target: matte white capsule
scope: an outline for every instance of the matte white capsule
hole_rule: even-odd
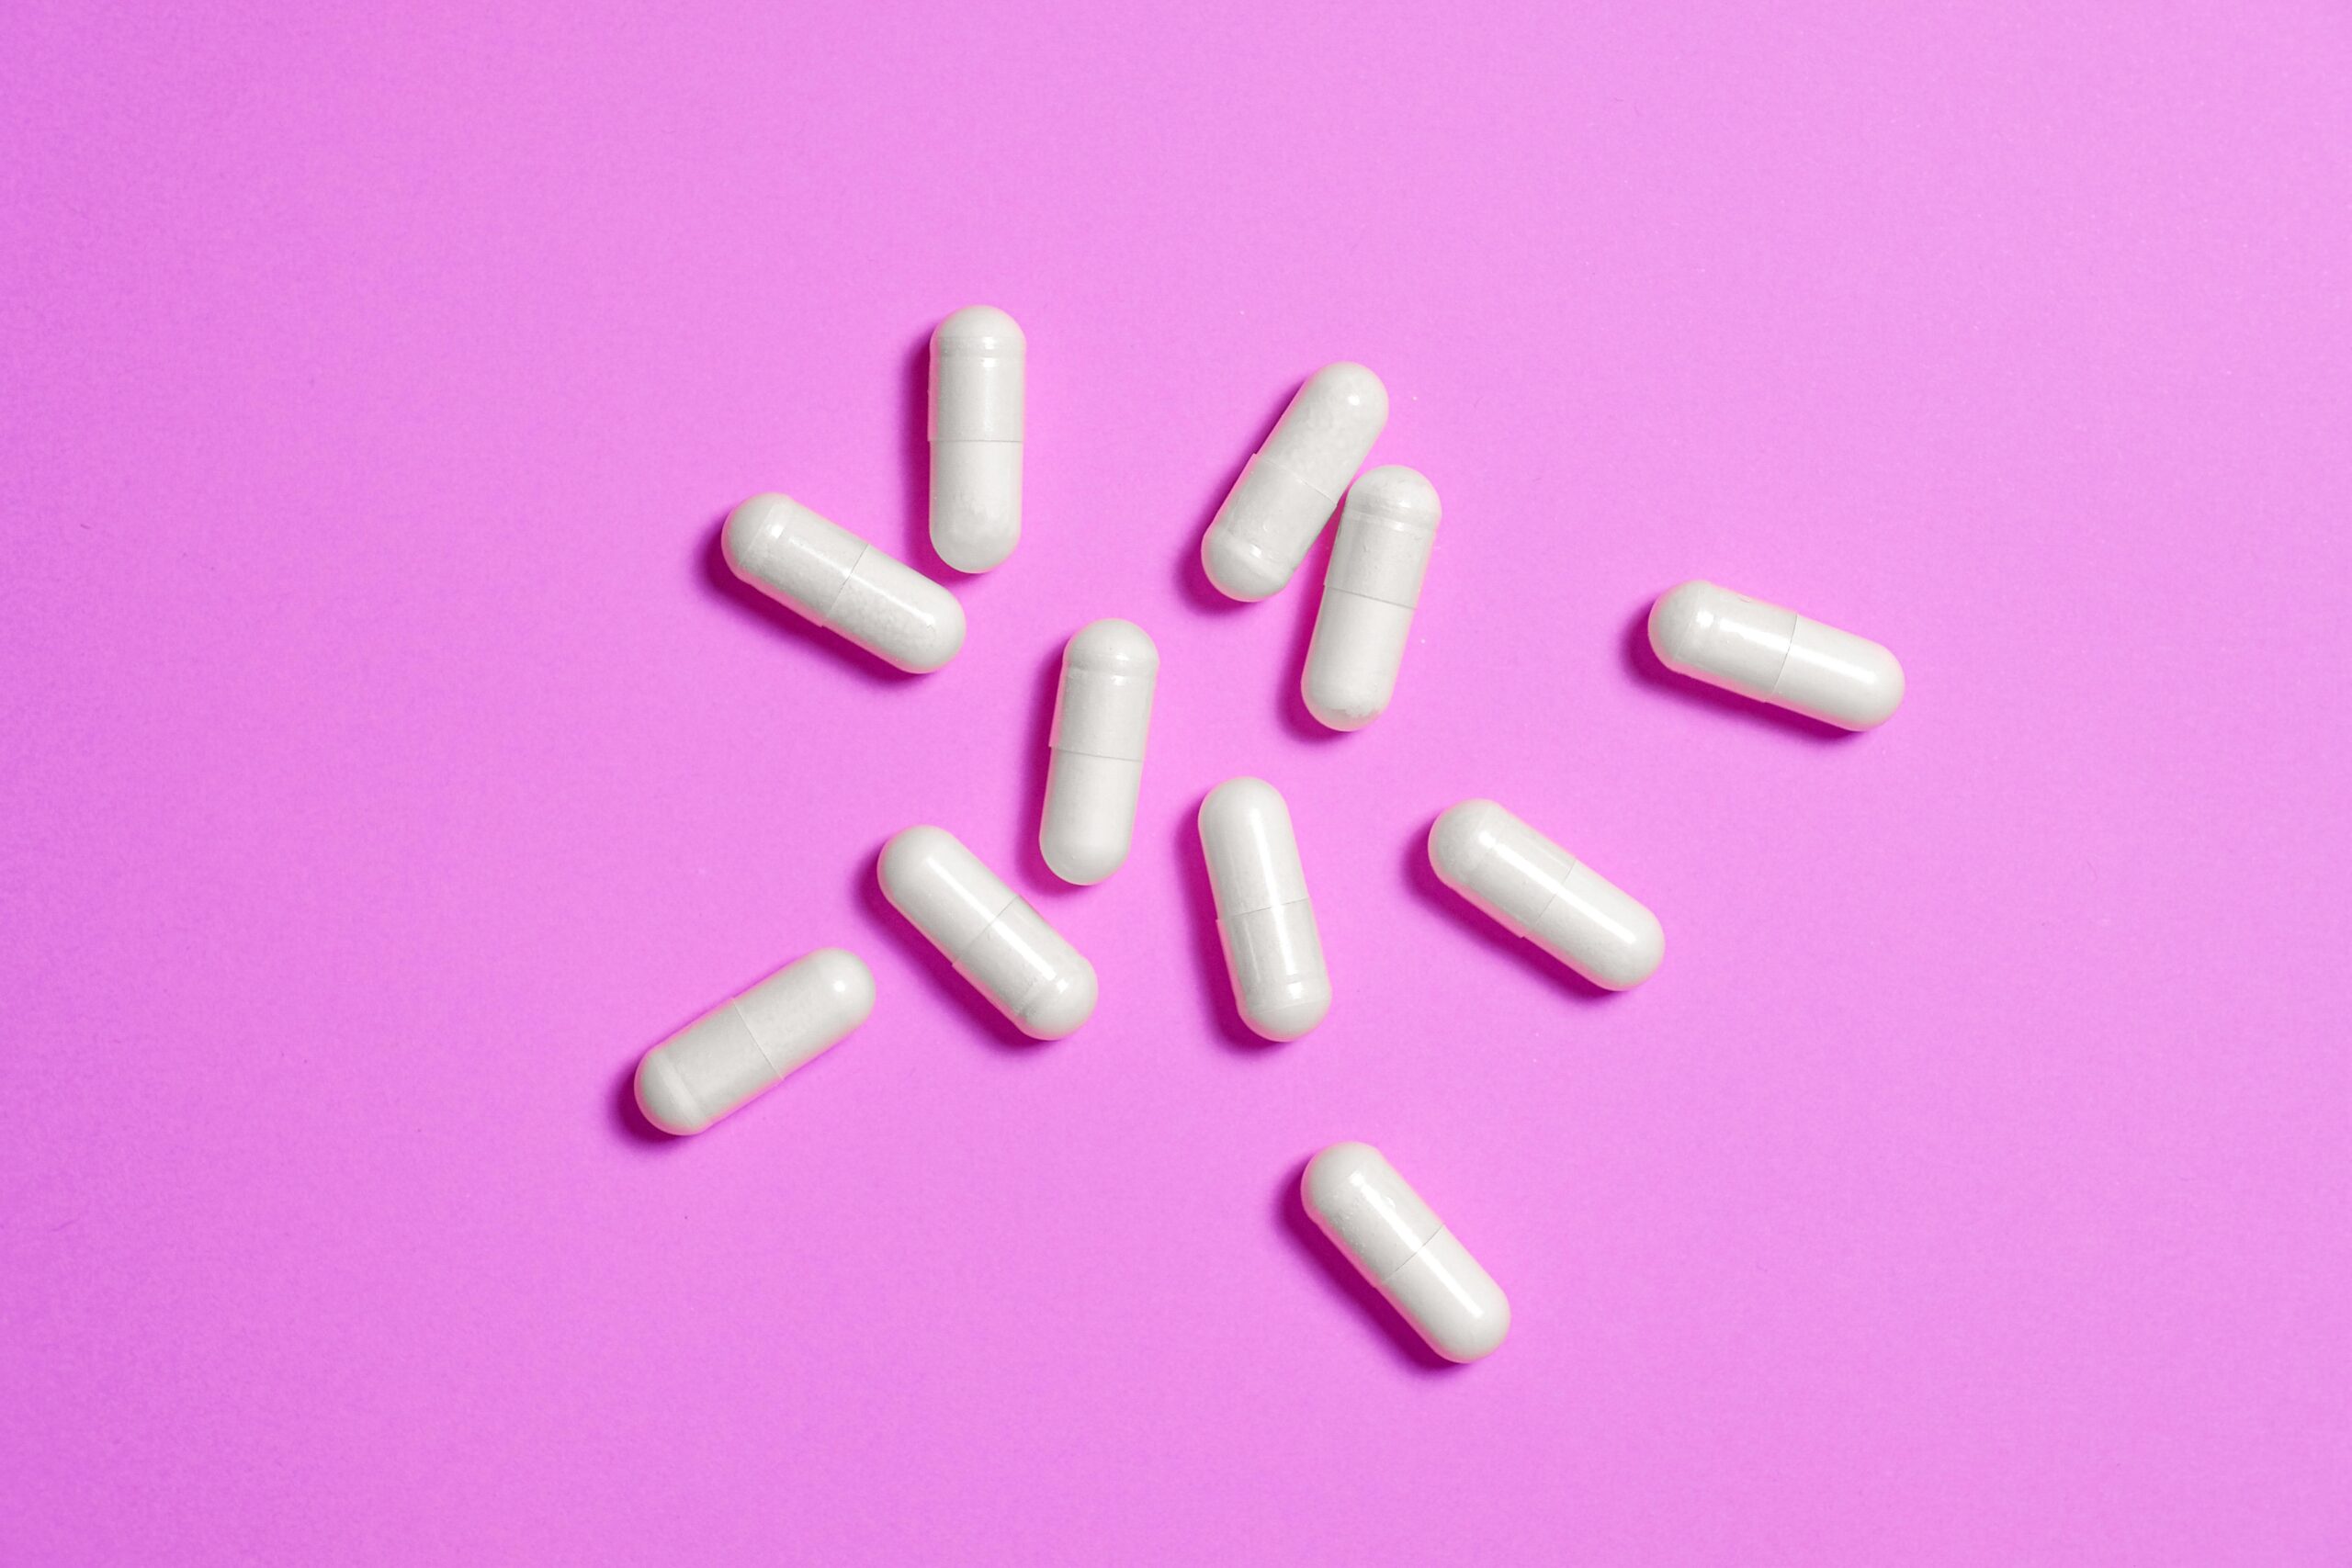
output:
[[[1514,934],[1533,942],[1594,984],[1612,991],[1629,988],[1650,977],[1663,958],[1663,928],[1651,911],[1494,801],[1472,798],[1442,813],[1429,834],[1429,856],[1439,878]]]
[[[1391,700],[1441,516],[1440,498],[1429,479],[1408,466],[1384,466],[1361,476],[1348,491],[1302,678],[1302,695],[1311,714],[1327,728],[1345,731],[1362,728],[1384,712]]]
[[[847,1035],[871,1014],[876,996],[874,978],[865,963],[844,949],[826,948],[808,953],[673,1034],[642,1057],[635,1080],[637,1100],[648,1120],[663,1131],[681,1135],[697,1133],[752,1100]]]
[[[1436,1353],[1456,1362],[1475,1361],[1499,1348],[1510,1326],[1510,1304],[1501,1289],[1376,1148],[1351,1141],[1330,1146],[1311,1159],[1302,1178],[1302,1200],[1315,1223],[1410,1323]]]
[[[1657,600],[1647,622],[1652,649],[1668,668],[1699,680],[1852,731],[1871,728],[1892,716],[1905,694],[1905,675],[1893,652],[1879,644],[1702,581],[1684,583]]]
[[[1024,900],[1018,897],[953,835],[935,826],[915,826],[899,832],[884,846],[877,871],[887,898],[951,961],[956,970],[991,1000],[1022,1032],[1036,1039],[1057,1040],[1077,1030],[1090,1017],[1097,1000],[1097,977],[1091,965]]]
[[[1262,600],[1284,587],[1305,558],[1384,426],[1388,413],[1388,397],[1378,377],[1362,365],[1341,361],[1320,369],[1303,385],[1258,453],[1246,465],[1203,538],[1203,561],[1210,581],[1230,598],[1246,601]]]
[[[1019,541],[1021,528],[1025,357],[1025,337],[1011,316],[992,307],[975,306],[957,310],[940,324],[932,338],[929,429],[931,450],[930,534],[934,549],[949,566],[966,572],[988,571],[1008,558]]]
[[[1119,869],[1130,852],[1159,661],[1155,643],[1139,626],[1124,619],[1106,618],[1093,622],[1069,639],[1066,649],[1049,741],[1050,755],[1039,841],[1044,859],[1057,876],[1073,884],[1092,886]]]
[[[1291,1041],[1309,1032],[1329,1013],[1332,993],[1290,815],[1282,795],[1263,780],[1239,776],[1211,790],[1199,810],[1199,829],[1238,1012],[1253,1031],[1269,1041]]]
[[[928,672],[945,665],[961,648],[966,633],[965,615],[953,593],[870,544],[783,494],[765,493],[745,502],[731,513],[723,529],[722,548],[735,575],[787,606],[905,671]]]

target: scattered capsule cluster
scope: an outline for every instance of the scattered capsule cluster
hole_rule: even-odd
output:
[[[1390,705],[1442,514],[1436,488],[1414,468],[1392,465],[1357,474],[1389,414],[1386,389],[1369,368],[1343,361],[1309,377],[1234,484],[1201,541],[1204,573],[1229,598],[1260,602],[1286,587],[1337,508],[1340,518],[1300,683],[1314,718],[1337,731],[1364,728]],[[890,838],[876,864],[882,894],[1013,1026],[1037,1040],[1063,1039],[1088,1021],[1099,996],[1093,965],[946,829],[916,824]],[[1291,816],[1282,794],[1262,779],[1238,776],[1210,790],[1198,813],[1199,833],[1238,1012],[1251,1030],[1272,1042],[1296,1040],[1325,1019],[1334,998]],[[1472,798],[1439,816],[1427,848],[1436,875],[1474,907],[1598,987],[1624,990],[1648,980],[1664,957],[1663,927],[1647,908],[1500,804]],[[1065,647],[1038,842],[1052,873],[1080,886],[1102,883],[1129,857],[1159,660],[1153,639],[1133,622],[1104,618],[1081,628]],[[960,650],[967,623],[955,595],[906,564],[787,497],[763,493],[738,506],[724,526],[722,549],[736,574],[805,617],[910,673],[937,671]],[[943,561],[967,573],[1002,565],[1020,541],[1026,339],[1008,313],[976,305],[948,316],[931,339],[929,534]],[[855,954],[826,947],[797,960],[649,1051],[635,1079],[639,1107],[664,1132],[691,1135],[741,1107],[854,1030],[874,1010],[875,978]],[[1502,1290],[1377,1149],[1344,1142],[1315,1155],[1302,1176],[1302,1202],[1315,1224],[1442,1357],[1475,1361],[1501,1345],[1510,1314]],[[1905,691],[1901,666],[1883,646],[1702,581],[1661,595],[1647,622],[1652,647],[1668,669],[1849,730],[1871,728],[1892,716]]]

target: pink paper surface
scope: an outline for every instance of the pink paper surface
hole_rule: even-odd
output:
[[[2352,1559],[2352,1003],[2344,616],[2352,522],[2352,18],[2313,4],[817,7],[12,6],[0,18],[0,1004],[15,1103],[0,1145],[0,1562],[130,1562],[2341,1564]],[[717,523],[743,496],[779,488],[927,570],[922,344],[941,314],[982,300],[1013,311],[1030,338],[1026,537],[1001,571],[958,580],[970,640],[944,673],[901,679],[741,589],[715,554]],[[1295,695],[1325,552],[1276,601],[1229,605],[1194,564],[1206,518],[1303,376],[1344,356],[1382,373],[1395,410],[1374,457],[1427,471],[1447,513],[1395,708],[1360,736],[1318,732]],[[1294,1190],[1303,1160],[1344,1137],[1381,1146],[1510,1292],[1510,1342],[1471,1369],[1434,1366],[1305,1224]],[[918,820],[956,831],[1099,965],[1100,1012],[1058,1045],[1012,1036],[878,897],[875,851]],[[1660,913],[1668,957],[1644,989],[1604,998],[1471,915],[1426,869],[1429,820],[1470,795],[1504,801]],[[1233,1016],[1192,819],[1205,789],[1240,772],[1273,780],[1294,808],[1340,1001],[1314,1035],[1267,1048]],[[1135,857],[1099,889],[1056,886],[1034,847],[1054,676],[1064,638],[1106,614],[1148,626],[1165,658]],[[1700,575],[1888,642],[1911,688],[1887,728],[1849,739],[1662,673],[1638,631],[1653,595]],[[825,943],[871,963],[881,1001],[850,1041],[705,1137],[662,1140],[628,1107],[639,1054],[717,999]]]

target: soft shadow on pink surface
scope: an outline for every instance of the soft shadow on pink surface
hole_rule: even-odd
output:
[[[1833,744],[1852,739],[1857,734],[1675,672],[1664,666],[1649,641],[1647,626],[1651,605],[1645,603],[1626,624],[1621,637],[1623,660],[1630,672],[1641,682],[1693,705],[1734,716],[1743,721],[1815,742]]]
[[[1442,882],[1430,863],[1427,839],[1435,820],[1433,817],[1406,843],[1403,863],[1403,879],[1411,890],[1446,913],[1480,946],[1538,976],[1562,996],[1584,1005],[1603,1005],[1623,994],[1589,982],[1527,939],[1517,937]]]
[[[697,570],[706,592],[738,611],[812,649],[820,650],[828,660],[875,687],[898,687],[919,678],[891,665],[835,633],[814,625],[736,576],[729,563],[722,544],[727,514],[722,513],[708,530],[697,553]]]
[[[926,329],[914,342],[904,357],[901,442],[904,534],[901,559],[923,573],[954,588],[968,578],[947,565],[933,547],[929,530],[929,491],[931,461],[929,424],[930,330]]]
[[[1023,761],[1024,786],[1020,798],[1025,814],[1014,826],[1020,868],[1031,886],[1049,896],[1062,897],[1082,890],[1056,875],[1043,855],[1039,839],[1051,757],[1049,743],[1066,643],[1057,643],[1040,661],[1034,682],[1034,694]]]
[[[932,985],[967,1015],[983,1039],[999,1049],[1023,1053],[1057,1043],[1036,1040],[1023,1033],[971,983],[956,971],[946,956],[891,905],[880,886],[877,871],[880,845],[862,861],[862,869],[853,881],[858,898],[872,919],[888,932],[909,957],[923,969]]]
[[[1185,913],[1199,984],[1209,998],[1219,1043],[1228,1049],[1249,1055],[1277,1047],[1283,1043],[1268,1041],[1251,1031],[1239,1016],[1217,923],[1215,899],[1199,836],[1197,816],[1205,793],[1177,818],[1171,849],[1183,887]]]
[[[1247,463],[1261,445],[1298,389],[1296,384],[1281,393],[1271,412],[1259,426],[1259,434],[1244,446],[1199,509],[1196,524],[1182,536],[1183,543],[1177,560],[1176,579],[1190,608],[1211,615],[1230,615],[1260,606],[1227,597],[1209,580],[1201,558],[1202,540]]]
[[[1279,712],[1284,727],[1295,739],[1319,744],[1340,740],[1355,732],[1332,729],[1317,720],[1306,704],[1303,693],[1303,673],[1323,594],[1323,582],[1337,534],[1336,522],[1328,522],[1292,581],[1277,598],[1293,598],[1294,635],[1280,678]]]
[[[1460,1372],[1462,1367],[1432,1351],[1402,1315],[1319,1229],[1306,1213],[1301,1194],[1301,1181],[1309,1160],[1299,1161],[1274,1191],[1275,1224],[1317,1269],[1332,1305],[1363,1318],[1369,1328],[1385,1340],[1391,1352],[1426,1375]]]

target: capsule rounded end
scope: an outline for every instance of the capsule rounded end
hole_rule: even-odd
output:
[[[721,549],[731,570],[740,578],[752,582],[758,580],[757,566],[772,544],[785,533],[796,503],[781,493],[764,492],[743,502],[729,513],[721,531]]]
[[[1228,598],[1247,603],[1261,602],[1283,589],[1294,574],[1260,549],[1232,533],[1213,527],[1204,538],[1202,555],[1204,570],[1213,585]]]
[[[1310,378],[1301,395],[1311,392],[1319,400],[1332,400],[1371,422],[1375,428],[1385,424],[1389,410],[1389,397],[1380,378],[1370,368],[1357,362],[1340,361],[1325,366]]]
[[[828,1012],[842,1032],[859,1026],[870,1017],[876,1001],[876,986],[871,968],[855,954],[842,948],[830,947],[812,952],[800,961],[814,976]]]
[[[641,1060],[635,1077],[635,1093],[638,1105],[648,1122],[664,1133],[681,1136],[697,1134],[711,1124],[713,1118],[700,1106],[663,1049],[656,1047]]]
[[[1390,694],[1378,680],[1350,680],[1327,669],[1318,669],[1312,660],[1302,677],[1302,699],[1311,716],[1325,728],[1340,732],[1352,732],[1367,727],[1384,712]]]
[[[1228,829],[1243,829],[1253,819],[1271,810],[1285,814],[1287,809],[1278,791],[1265,780],[1245,775],[1227,780],[1211,790],[1204,799],[1198,813],[1199,827],[1204,838],[1214,837]]]
[[[1450,886],[1459,887],[1464,885],[1494,846],[1497,831],[1509,814],[1492,800],[1476,798],[1460,802],[1441,814],[1431,826],[1428,848],[1432,869]]]
[[[959,602],[952,593],[942,589],[936,615],[918,636],[910,637],[903,649],[893,653],[891,660],[907,672],[920,674],[933,672],[949,663],[959,652],[967,635],[967,618]]]
[[[1060,880],[1077,886],[1094,886],[1107,879],[1122,867],[1131,850],[1132,833],[1121,835],[1106,829],[1091,832],[1064,825],[1057,830],[1050,829],[1041,832],[1040,852],[1048,867]]]
[[[1136,624],[1114,616],[1094,621],[1074,635],[1066,646],[1065,667],[1116,675],[1156,675],[1160,658],[1153,639]]]
[[[1904,699],[1905,689],[1905,673],[1897,658],[1882,645],[1872,644],[1873,656],[1869,658],[1862,670],[1863,694],[1859,695],[1848,712],[1839,715],[1836,720],[1848,729],[1865,730],[1876,728],[1893,716]]]
[[[1241,1009],[1243,1019],[1254,1033],[1274,1043],[1286,1043],[1308,1034],[1328,1017],[1333,998],[1327,981],[1317,992],[1272,1003],[1261,1004]]]
[[[1025,353],[1025,335],[1011,314],[992,306],[976,305],[956,310],[935,327],[932,341],[934,351],[944,348],[997,354]]]
[[[1599,960],[1579,965],[1579,971],[1595,985],[1611,991],[1625,991],[1639,986],[1652,976],[1661,965],[1666,945],[1662,927],[1653,911],[1629,897],[1616,918],[1623,923],[1623,939],[1597,955]]]
[[[920,886],[926,864],[960,851],[960,841],[945,829],[933,825],[916,825],[901,830],[886,842],[877,862],[877,878],[884,893],[895,906],[904,909],[904,898]]]
[[[1384,465],[1365,472],[1351,485],[1348,499],[1351,505],[1375,513],[1380,515],[1434,528],[1442,517],[1442,504],[1433,484],[1417,469],[1404,465]]]
[[[1344,1202],[1356,1180],[1363,1175],[1387,1167],[1387,1162],[1375,1147],[1360,1142],[1345,1141],[1324,1148],[1309,1160],[1301,1176],[1301,1200],[1311,1212],[1321,1215],[1335,1211]]]
[[[1724,591],[1704,581],[1690,581],[1669,591],[1655,602],[1647,622],[1648,639],[1658,659],[1670,669],[1683,671],[1698,664],[1717,618],[1715,602]]]
[[[1077,968],[1056,976],[1037,998],[1033,998],[1014,1020],[1018,1028],[1033,1038],[1046,1041],[1059,1040],[1075,1032],[1090,1019],[1099,998],[1099,983],[1093,965],[1081,955],[1073,953]]]

